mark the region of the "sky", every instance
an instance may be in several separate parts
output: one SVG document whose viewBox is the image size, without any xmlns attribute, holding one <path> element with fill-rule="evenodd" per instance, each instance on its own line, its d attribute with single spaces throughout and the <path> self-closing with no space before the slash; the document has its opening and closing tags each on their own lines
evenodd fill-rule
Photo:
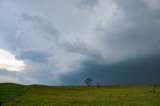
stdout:
<svg viewBox="0 0 160 106">
<path fill-rule="evenodd" d="M 0 0 L 0 82 L 10 82 L 22 84 L 32 84 L 55 85 L 59 86 L 66 85 L 85 85 L 84 81 L 87 77 L 91 76 L 93 80 L 93 86 L 97 83 L 104 85 L 131 84 L 160 84 L 160 5 L 160 0 Z"/>
</svg>

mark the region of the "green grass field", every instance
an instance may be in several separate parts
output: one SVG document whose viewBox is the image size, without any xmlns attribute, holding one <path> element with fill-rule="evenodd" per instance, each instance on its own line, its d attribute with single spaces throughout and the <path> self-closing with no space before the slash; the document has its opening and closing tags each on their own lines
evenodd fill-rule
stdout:
<svg viewBox="0 0 160 106">
<path fill-rule="evenodd" d="M 58 87 L 45 86 L 35 85 L 31 85 L 27 86 L 8 83 L 1 83 L 0 86 L 0 101 L 2 104 L 2 106 L 71 106 L 69 105 L 78 106 L 144 106 L 160 106 L 160 87 L 156 87 L 156 93 L 151 92 L 153 86 L 124 86 L 102 86 L 99 88 L 95 86 L 88 87 L 84 86 L 70 86 L 62 87 L 64 86 Z"/>
</svg>

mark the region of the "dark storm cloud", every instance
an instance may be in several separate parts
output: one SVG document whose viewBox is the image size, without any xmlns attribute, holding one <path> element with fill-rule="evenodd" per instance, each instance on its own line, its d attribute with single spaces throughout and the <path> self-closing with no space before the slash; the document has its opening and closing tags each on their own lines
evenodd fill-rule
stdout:
<svg viewBox="0 0 160 106">
<path fill-rule="evenodd" d="M 102 26 L 96 26 L 95 31 L 100 40 L 101 43 L 112 50 L 111 55 L 113 54 L 117 58 L 121 57 L 125 58 L 118 62 L 113 63 L 109 64 L 98 64 L 94 62 L 87 61 L 82 64 L 86 67 L 82 70 L 84 71 L 79 71 L 71 74 L 67 76 L 63 77 L 64 84 L 71 84 L 75 85 L 82 84 L 85 79 L 91 75 L 94 79 L 94 83 L 98 82 L 105 85 L 120 84 L 160 84 L 160 64 L 159 66 L 160 60 L 160 46 L 157 42 L 160 38 L 160 12 L 158 12 L 159 8 L 155 10 L 151 10 L 151 9 L 145 1 L 141 0 L 125 0 L 121 1 L 117 0 L 114 0 L 117 6 L 117 11 L 114 13 L 112 21 Z M 121 14 L 117 13 L 120 9 Z"/>
<path fill-rule="evenodd" d="M 64 84 L 78 85 L 79 84 L 84 85 L 84 80 L 91 75 L 93 79 L 93 84 L 95 85 L 97 82 L 104 85 L 124 84 L 159 84 L 160 82 L 160 71 L 159 73 L 160 67 L 159 65 L 160 61 L 160 55 L 158 54 L 159 55 L 155 55 L 148 57 L 140 58 L 130 59 L 112 64 L 105 65 L 103 64 L 97 64 L 89 61 L 84 63 L 84 65 L 87 67 L 83 69 L 83 71 L 74 72 L 71 74 L 67 76 L 64 76 L 62 80 L 63 80 Z"/>
<path fill-rule="evenodd" d="M 34 76 L 33 74 L 31 78 L 35 78 L 33 79 L 36 80 L 40 83 L 44 84 L 53 85 L 53 83 L 57 85 L 58 85 L 61 84 L 55 80 L 53 76 L 53 73 L 49 70 L 45 69 L 47 70 L 39 70 L 39 72 L 34 74 Z M 44 79 L 45 77 L 45 81 Z M 58 83 L 59 83 L 59 84 L 58 84 Z"/>
</svg>

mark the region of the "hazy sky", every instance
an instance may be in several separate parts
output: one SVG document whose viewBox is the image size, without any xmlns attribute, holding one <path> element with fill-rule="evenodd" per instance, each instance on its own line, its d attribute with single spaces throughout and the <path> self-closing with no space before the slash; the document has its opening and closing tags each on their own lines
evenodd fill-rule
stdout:
<svg viewBox="0 0 160 106">
<path fill-rule="evenodd" d="M 160 7 L 160 0 L 0 0 L 0 82 L 11 82 L 25 84 L 34 84 L 32 83 L 50 85 L 84 85 L 83 81 L 89 76 L 92 76 L 94 84 L 98 82 L 105 85 L 120 84 L 151 84 L 160 83 Z"/>
</svg>

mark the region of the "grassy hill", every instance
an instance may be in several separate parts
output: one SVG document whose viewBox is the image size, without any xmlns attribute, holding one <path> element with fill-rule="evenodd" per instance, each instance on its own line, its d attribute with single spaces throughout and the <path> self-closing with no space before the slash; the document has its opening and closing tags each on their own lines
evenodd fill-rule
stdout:
<svg viewBox="0 0 160 106">
<path fill-rule="evenodd" d="M 79 106 L 89 106 L 87 105 L 94 106 L 108 106 L 106 105 L 113 106 L 122 106 L 126 105 L 127 106 L 131 105 L 138 106 L 142 105 L 147 106 L 160 106 L 160 87 L 156 87 L 156 93 L 151 92 L 153 86 L 102 86 L 99 88 L 95 86 L 88 87 L 82 86 L 63 86 L 59 87 L 51 86 L 31 85 L 27 86 L 9 83 L 1 83 L 0 86 L 0 102 L 5 106 L 34 106 L 68 106 L 72 105 Z"/>
</svg>

